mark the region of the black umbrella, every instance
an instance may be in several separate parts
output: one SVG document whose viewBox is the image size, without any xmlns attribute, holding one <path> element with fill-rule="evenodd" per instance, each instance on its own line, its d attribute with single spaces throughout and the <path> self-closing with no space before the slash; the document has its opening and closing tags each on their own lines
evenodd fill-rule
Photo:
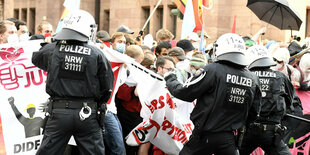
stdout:
<svg viewBox="0 0 310 155">
<path fill-rule="evenodd" d="M 286 0 L 248 0 L 247 7 L 251 9 L 256 15 L 259 19 L 264 21 L 282 30 L 299 30 L 302 23 L 302 21 L 297 12 L 296 12 L 291 8 Z"/>
</svg>

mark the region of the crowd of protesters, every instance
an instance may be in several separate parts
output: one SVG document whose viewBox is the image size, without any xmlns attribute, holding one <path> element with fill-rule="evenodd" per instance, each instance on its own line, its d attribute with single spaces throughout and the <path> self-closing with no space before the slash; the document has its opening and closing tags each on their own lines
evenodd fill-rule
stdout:
<svg viewBox="0 0 310 155">
<path fill-rule="evenodd" d="M 176 40 L 174 35 L 166 29 L 161 29 L 157 31 L 155 36 L 148 34 L 141 38 L 136 38 L 135 33 L 126 26 L 122 25 L 115 32 L 109 33 L 103 30 L 97 32 L 95 46 L 102 49 L 107 48 L 113 49 L 117 52 L 123 53 L 135 59 L 138 63 L 164 77 L 168 73 L 172 71 L 176 72 L 179 83 L 184 84 L 193 77 L 200 74 L 204 67 L 213 62 L 216 57 L 213 43 L 207 44 L 209 36 L 204 32 L 191 33 L 186 39 Z M 294 106 L 289 113 L 308 119 L 310 119 L 310 38 L 305 38 L 303 44 L 300 37 L 292 36 L 289 42 L 275 41 L 273 40 L 261 39 L 267 28 L 263 28 L 252 36 L 250 35 L 242 37 L 247 48 L 257 45 L 265 46 L 270 56 L 276 64 L 272 69 L 279 71 L 285 74 L 295 88 L 296 92 Z M 128 154 L 137 154 L 141 155 L 152 154 L 156 155 L 165 154 L 158 148 L 149 143 L 143 144 L 137 147 L 129 146 L 126 144 L 124 138 L 143 120 L 140 115 L 141 106 L 136 89 L 136 82 L 132 80 L 130 73 L 126 72 L 123 76 L 124 82 L 121 84 L 115 97 L 115 104 L 108 105 L 105 121 L 105 135 L 104 140 L 107 154 L 115 154 L 119 155 Z M 13 18 L 0 21 L 0 44 L 19 42 L 38 39 L 43 39 L 47 42 L 53 41 L 54 30 L 53 26 L 47 21 L 43 21 L 38 25 L 36 34 L 30 35 L 26 23 Z M 292 146 L 292 139 L 295 140 L 310 132 L 310 124 L 293 119 L 284 117 L 282 124 L 286 124 L 288 129 L 283 141 L 290 147 Z M 188 118 L 195 105 L 193 103 L 184 101 L 174 98 L 177 109 Z M 67 154 L 75 154 L 77 150 L 73 147 L 68 147 Z M 199 35 L 204 35 L 202 42 Z"/>
</svg>

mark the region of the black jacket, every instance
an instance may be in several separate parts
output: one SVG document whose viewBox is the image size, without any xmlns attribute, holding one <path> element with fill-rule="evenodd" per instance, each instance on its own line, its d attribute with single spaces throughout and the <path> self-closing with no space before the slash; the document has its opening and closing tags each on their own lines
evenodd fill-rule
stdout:
<svg viewBox="0 0 310 155">
<path fill-rule="evenodd" d="M 286 112 L 288 108 L 293 108 L 293 102 L 294 94 L 295 90 L 289 79 L 283 73 L 279 71 L 275 71 L 268 68 L 255 68 L 250 70 L 257 75 L 259 77 L 261 86 L 262 96 L 262 102 L 261 107 L 260 116 L 250 121 L 256 121 L 256 122 L 272 124 L 277 124 L 281 123 L 281 121 Z"/>
<path fill-rule="evenodd" d="M 177 81 L 175 75 L 166 76 L 166 85 L 173 96 L 185 101 L 192 101 L 197 98 L 197 103 L 190 117 L 194 124 L 196 129 L 201 132 L 215 132 L 230 131 L 241 128 L 244 124 L 249 113 L 253 114 L 257 114 L 261 99 L 261 94 L 259 86 L 259 78 L 256 76 L 247 69 L 243 67 L 235 65 L 231 63 L 220 61 L 222 62 L 217 62 L 207 65 L 202 73 L 183 85 Z"/>
<path fill-rule="evenodd" d="M 43 46 L 38 52 L 34 52 L 32 58 L 32 63 L 36 66 L 47 72 L 46 91 L 52 98 L 68 99 L 72 98 L 77 99 L 94 99 L 98 102 L 102 103 L 109 100 L 114 84 L 114 76 L 109 62 L 100 50 L 85 43 L 74 41 L 67 41 L 67 43 L 56 42 Z"/>
</svg>

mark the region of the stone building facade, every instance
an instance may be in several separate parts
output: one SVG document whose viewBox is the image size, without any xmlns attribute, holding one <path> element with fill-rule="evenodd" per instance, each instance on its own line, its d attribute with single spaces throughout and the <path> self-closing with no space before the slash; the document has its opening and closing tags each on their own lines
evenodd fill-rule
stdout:
<svg viewBox="0 0 310 155">
<path fill-rule="evenodd" d="M 85 10 L 94 15 L 95 19 L 99 26 L 99 29 L 107 30 L 110 34 L 114 33 L 118 26 L 122 25 L 126 25 L 130 28 L 135 31 L 135 36 L 140 31 L 148 17 L 150 15 L 158 1 L 159 0 L 81 0 L 81 9 Z M 204 10 L 203 17 L 206 32 L 213 38 L 208 41 L 210 42 L 216 40 L 217 37 L 224 33 L 231 32 L 235 15 L 236 17 L 236 33 L 243 35 L 255 34 L 260 28 L 267 25 L 265 22 L 259 20 L 246 6 L 247 0 L 213 0 L 213 7 L 209 10 Z M 64 8 L 63 5 L 64 0 L 0 0 L 0 19 L 4 19 L 12 17 L 26 21 L 31 32 L 34 33 L 36 30 L 36 26 L 43 20 L 47 20 L 56 28 L 61 15 Z M 171 10 L 177 7 L 172 0 L 162 0 L 160 5 L 150 20 L 149 24 L 145 27 L 145 32 L 155 36 L 156 31 L 161 28 L 165 28 L 169 30 L 175 35 L 176 39 L 180 39 L 182 24 L 182 20 L 171 14 Z M 310 0 L 297 0 L 298 4 L 295 0 L 288 0 L 290 4 L 299 14 L 303 21 L 303 23 L 299 31 L 293 31 L 293 34 L 303 38 L 307 36 L 310 37 Z M 286 31 L 280 30 L 271 25 L 268 25 L 268 29 L 263 38 L 276 40 L 279 41 L 288 41 L 291 34 L 290 30 Z"/>
</svg>

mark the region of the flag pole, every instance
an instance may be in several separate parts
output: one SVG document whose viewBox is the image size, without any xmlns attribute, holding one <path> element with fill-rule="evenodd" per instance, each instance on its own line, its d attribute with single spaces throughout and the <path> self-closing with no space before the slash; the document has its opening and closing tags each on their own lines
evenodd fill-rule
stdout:
<svg viewBox="0 0 310 155">
<path fill-rule="evenodd" d="M 151 76 L 151 77 L 160 81 L 164 81 L 164 78 L 160 76 L 156 73 L 145 67 L 138 63 L 134 61 L 131 63 L 131 67 L 132 66 L 144 72 L 145 73 L 146 73 Z"/>
<path fill-rule="evenodd" d="M 205 24 L 203 24 L 202 27 L 201 31 L 200 42 L 199 51 L 201 51 L 203 55 L 205 55 L 204 46 L 203 48 L 204 34 L 204 28 Z"/>
<path fill-rule="evenodd" d="M 137 38 L 138 41 L 141 36 L 142 38 L 143 33 L 145 28 L 149 22 L 151 18 L 155 12 L 162 0 L 159 0 L 155 7 L 152 11 L 145 23 L 141 30 L 140 30 L 139 34 Z"/>
<path fill-rule="evenodd" d="M 290 114 L 286 114 L 284 115 L 295 119 L 296 119 L 300 121 L 304 121 L 305 122 L 310 123 L 310 120 L 302 117 L 297 116 Z"/>
</svg>

